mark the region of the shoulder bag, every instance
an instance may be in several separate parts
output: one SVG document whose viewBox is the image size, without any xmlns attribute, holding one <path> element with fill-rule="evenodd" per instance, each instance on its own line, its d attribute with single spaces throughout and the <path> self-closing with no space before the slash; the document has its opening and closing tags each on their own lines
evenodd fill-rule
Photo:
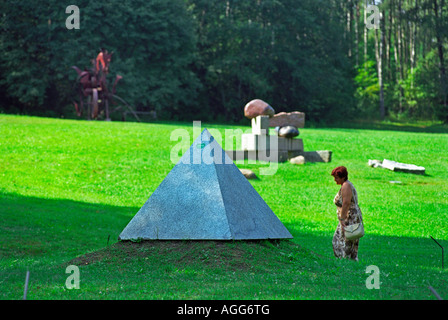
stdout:
<svg viewBox="0 0 448 320">
<path fill-rule="evenodd" d="M 362 218 L 361 216 L 361 222 L 359 223 L 354 224 L 346 226 L 344 229 L 345 237 L 348 240 L 355 240 L 360 238 L 364 236 L 364 228 Z"/>
</svg>

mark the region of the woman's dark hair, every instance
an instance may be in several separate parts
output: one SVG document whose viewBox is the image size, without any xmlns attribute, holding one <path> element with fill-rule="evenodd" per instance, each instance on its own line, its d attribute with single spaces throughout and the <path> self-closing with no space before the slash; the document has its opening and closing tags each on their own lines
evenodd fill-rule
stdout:
<svg viewBox="0 0 448 320">
<path fill-rule="evenodd" d="M 334 176 L 338 176 L 340 178 L 344 179 L 345 181 L 348 180 L 348 172 L 345 166 L 339 166 L 332 170 L 331 175 Z"/>
</svg>

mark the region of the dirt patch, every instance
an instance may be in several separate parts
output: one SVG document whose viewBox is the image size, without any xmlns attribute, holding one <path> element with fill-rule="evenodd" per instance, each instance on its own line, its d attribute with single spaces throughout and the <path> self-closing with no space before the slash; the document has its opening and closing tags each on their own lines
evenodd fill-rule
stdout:
<svg viewBox="0 0 448 320">
<path fill-rule="evenodd" d="M 215 241 L 211 240 L 205 241 L 182 240 L 178 241 L 160 240 L 144 241 L 139 242 L 121 241 L 97 251 L 85 254 L 70 261 L 69 264 L 80 265 L 87 265 L 100 262 L 111 263 L 129 262 L 138 259 L 151 263 L 174 265 L 180 267 L 204 265 L 202 266 L 223 266 L 235 270 L 243 270 L 251 268 L 255 266 L 260 267 L 268 263 L 288 263 L 294 255 L 310 254 L 297 244 L 287 240 L 231 241 Z"/>
</svg>

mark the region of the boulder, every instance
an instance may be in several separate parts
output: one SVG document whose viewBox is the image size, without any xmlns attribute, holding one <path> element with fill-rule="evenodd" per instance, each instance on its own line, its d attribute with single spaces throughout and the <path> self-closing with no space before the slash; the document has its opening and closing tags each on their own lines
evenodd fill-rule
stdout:
<svg viewBox="0 0 448 320">
<path fill-rule="evenodd" d="M 300 155 L 299 156 L 292 158 L 288 161 L 290 161 L 290 163 L 295 164 L 305 164 L 306 160 L 305 162 L 305 157 Z"/>
<path fill-rule="evenodd" d="M 285 127 L 280 127 L 278 130 L 278 136 L 287 138 L 291 138 L 295 137 L 299 135 L 299 133 L 298 129 L 294 126 L 283 126 Z"/>
<path fill-rule="evenodd" d="M 255 99 L 246 104 L 244 108 L 244 114 L 246 118 L 251 119 L 258 117 L 256 116 L 265 115 L 271 117 L 275 115 L 275 110 L 268 104 L 262 100 L 258 99 Z"/>
<path fill-rule="evenodd" d="M 272 115 L 274 116 L 269 119 L 269 127 L 276 127 L 293 126 L 297 128 L 303 128 L 305 123 L 305 113 L 296 111 L 288 113 L 284 112 L 282 112 Z"/>
<path fill-rule="evenodd" d="M 316 151 L 309 151 L 305 152 L 305 157 L 307 162 L 331 162 L 332 151 L 326 150 L 320 150 Z"/>
<path fill-rule="evenodd" d="M 257 178 L 256 174 L 252 171 L 248 169 L 240 169 L 241 173 L 248 179 L 257 179 Z"/>
</svg>

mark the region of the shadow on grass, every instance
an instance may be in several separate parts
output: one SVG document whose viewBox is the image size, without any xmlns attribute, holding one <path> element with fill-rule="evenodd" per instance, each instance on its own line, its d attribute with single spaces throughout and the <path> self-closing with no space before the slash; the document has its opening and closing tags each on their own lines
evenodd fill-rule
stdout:
<svg viewBox="0 0 448 320">
<path fill-rule="evenodd" d="M 399 267 L 415 269 L 423 268 L 427 269 L 442 270 L 442 252 L 440 247 L 429 237 L 418 237 L 394 236 L 374 234 L 370 234 L 366 227 L 366 233 L 364 237 L 360 239 L 358 255 L 360 264 L 394 267 Z M 327 259 L 335 259 L 332 247 L 332 240 L 334 231 L 316 234 L 307 232 L 303 233 L 295 226 L 285 224 L 292 234 L 295 242 L 317 254 Z M 448 240 L 444 240 L 436 239 L 446 250 L 448 247 Z M 444 258 L 446 267 L 446 253 Z"/>
<path fill-rule="evenodd" d="M 103 247 L 107 245 L 108 240 L 112 243 L 117 241 L 118 235 L 139 209 L 135 207 L 123 207 L 100 204 L 88 203 L 63 199 L 49 199 L 2 193 L 0 197 L 1 201 L 0 210 L 0 218 L 2 222 L 0 226 L 1 240 L 0 255 L 4 259 L 30 259 L 36 262 L 42 259 L 48 260 L 49 258 L 59 260 Z"/>
<path fill-rule="evenodd" d="M 60 199 L 47 199 L 2 193 L 1 197 L 0 216 L 2 223 L 0 227 L 2 242 L 0 253 L 3 258 L 17 258 L 50 256 L 54 258 L 72 259 L 79 255 L 100 249 L 117 242 L 118 236 L 130 220 L 140 208 L 134 207 L 124 207 L 90 203 Z M 360 241 L 359 258 L 371 262 L 395 264 L 400 263 L 411 266 L 437 267 L 441 266 L 441 250 L 430 237 L 422 238 L 369 234 L 367 227 L 366 234 Z M 284 223 L 294 237 L 293 242 L 325 258 L 333 259 L 332 244 L 333 231 L 326 233 L 312 233 L 301 230 L 302 226 Z M 448 240 L 435 239 L 444 247 L 448 249 Z"/>
<path fill-rule="evenodd" d="M 0 218 L 2 222 L 0 229 L 2 239 L 0 269 L 6 290 L 2 298 L 20 297 L 26 268 L 31 265 L 32 282 L 30 288 L 30 297 L 48 299 L 69 297 L 74 299 L 97 298 L 108 288 L 114 292 L 116 298 L 126 298 L 121 293 L 128 291 L 145 292 L 144 282 L 151 283 L 149 295 L 157 299 L 158 290 L 166 292 L 166 297 L 189 297 L 220 293 L 219 297 L 233 298 L 237 293 L 226 293 L 228 289 L 241 286 L 252 295 L 266 289 L 272 293 L 265 297 L 294 297 L 298 291 L 293 286 L 309 290 L 310 297 L 328 297 L 323 294 L 329 290 L 336 292 L 329 298 L 340 297 L 339 291 L 345 284 L 346 297 L 363 297 L 371 292 L 365 289 L 366 265 L 377 265 L 381 271 L 382 291 L 376 294 L 375 298 L 414 297 L 414 291 L 419 290 L 417 297 L 426 297 L 427 285 L 440 286 L 441 281 L 448 281 L 447 272 L 441 272 L 441 252 L 432 239 L 376 235 L 367 233 L 360 241 L 359 262 L 337 260 L 332 253 L 332 232 L 312 233 L 301 230 L 301 226 L 284 224 L 294 236 L 294 240 L 272 241 L 156 241 L 137 243 L 117 243 L 118 235 L 139 209 L 134 207 L 122 207 L 65 200 L 46 199 L 9 194 L 1 194 Z M 71 264 L 78 264 L 82 271 L 83 291 L 68 291 L 63 288 L 67 277 L 64 269 Z M 202 283 L 213 285 L 213 293 L 202 288 Z M 442 246 L 448 247 L 448 241 L 437 239 Z M 437 287 L 441 295 L 446 296 L 448 292 Z M 147 296 L 143 293 L 132 297 L 143 298 Z M 106 243 L 110 234 L 110 245 Z"/>
</svg>

